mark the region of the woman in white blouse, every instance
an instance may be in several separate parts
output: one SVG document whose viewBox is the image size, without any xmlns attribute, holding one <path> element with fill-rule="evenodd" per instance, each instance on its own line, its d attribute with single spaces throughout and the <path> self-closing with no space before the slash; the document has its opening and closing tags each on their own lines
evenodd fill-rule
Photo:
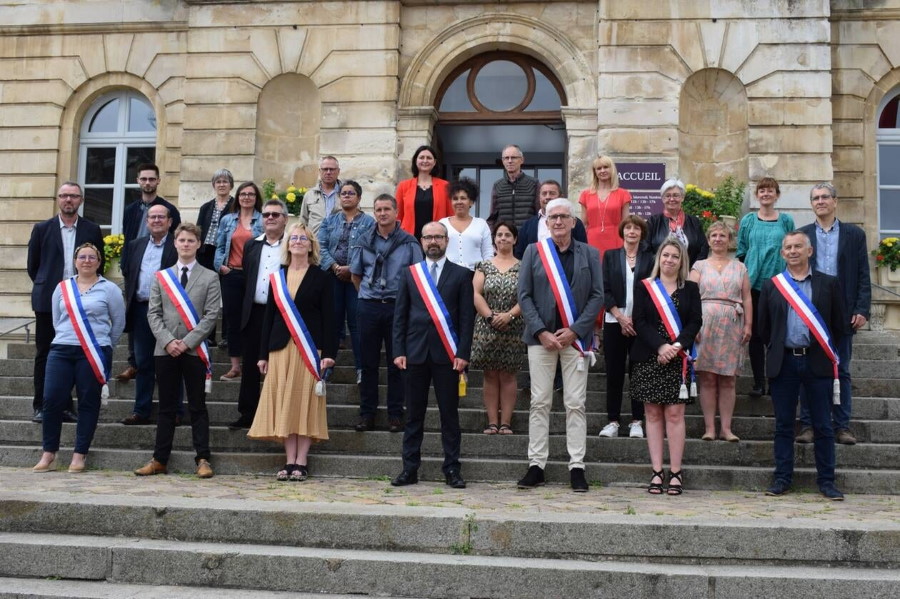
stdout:
<svg viewBox="0 0 900 599">
<path fill-rule="evenodd" d="M 485 219 L 471 216 L 470 211 L 478 196 L 478 186 L 472 179 L 462 178 L 450 185 L 450 192 L 451 204 L 454 211 L 453 215 L 439 220 L 448 228 L 448 243 L 446 255 L 448 260 L 473 271 L 478 262 L 491 259 L 494 255 L 490 229 Z"/>
</svg>

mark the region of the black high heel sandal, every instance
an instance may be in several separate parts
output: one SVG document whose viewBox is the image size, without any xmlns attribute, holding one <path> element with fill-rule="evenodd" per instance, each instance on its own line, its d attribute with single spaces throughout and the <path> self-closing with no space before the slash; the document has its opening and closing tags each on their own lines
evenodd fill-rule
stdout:
<svg viewBox="0 0 900 599">
<path fill-rule="evenodd" d="M 675 472 L 670 470 L 669 472 L 667 494 L 673 496 L 681 495 L 683 491 L 682 471 Z M 677 480 L 680 484 L 673 486 L 672 484 L 672 480 Z"/>
<path fill-rule="evenodd" d="M 663 483 L 665 475 L 664 471 L 652 471 L 651 481 L 649 484 L 647 489 L 648 493 L 655 495 L 659 495 L 663 494 Z M 659 478 L 660 482 L 658 483 L 654 483 L 652 482 L 654 478 Z"/>
</svg>

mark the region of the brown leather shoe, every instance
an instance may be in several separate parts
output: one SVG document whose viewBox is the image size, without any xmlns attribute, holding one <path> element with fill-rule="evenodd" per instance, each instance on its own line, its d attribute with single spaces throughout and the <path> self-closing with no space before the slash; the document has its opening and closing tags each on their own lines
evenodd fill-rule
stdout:
<svg viewBox="0 0 900 599">
<path fill-rule="evenodd" d="M 153 423 L 149 418 L 145 418 L 136 414 L 131 414 L 122 420 L 120 423 L 127 426 L 140 425 L 149 425 Z"/>
<path fill-rule="evenodd" d="M 153 458 L 144 466 L 133 471 L 136 476 L 147 476 L 159 474 L 167 474 L 167 466 L 159 462 Z"/>
<path fill-rule="evenodd" d="M 795 442 L 800 443 L 808 444 L 814 442 L 814 433 L 812 427 L 804 427 L 800 432 L 795 438 Z"/>
<path fill-rule="evenodd" d="M 839 429 L 836 434 L 835 438 L 836 442 L 840 444 L 851 445 L 855 445 L 857 441 L 854 435 L 847 429 Z"/>
<path fill-rule="evenodd" d="M 215 475 L 208 460 L 204 459 L 199 459 L 197 465 L 196 474 L 198 478 L 205 479 L 211 478 Z"/>
<path fill-rule="evenodd" d="M 115 377 L 117 381 L 122 382 L 126 382 L 131 380 L 135 378 L 137 374 L 137 369 L 129 365 L 125 370 Z"/>
</svg>

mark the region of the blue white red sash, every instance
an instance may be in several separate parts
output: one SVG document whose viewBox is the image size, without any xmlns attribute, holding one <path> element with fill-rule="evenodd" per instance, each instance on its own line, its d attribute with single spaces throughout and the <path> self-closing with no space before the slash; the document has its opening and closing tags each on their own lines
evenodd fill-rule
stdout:
<svg viewBox="0 0 900 599">
<path fill-rule="evenodd" d="M 562 267 L 556 247 L 551 238 L 536 243 L 538 253 L 548 277 L 551 289 L 554 295 L 558 311 L 561 317 L 563 327 L 571 329 L 579 316 L 570 285 Z M 593 336 L 586 339 L 576 339 L 572 344 L 583 356 L 591 352 L 591 365 L 596 360 L 592 352 Z"/>
<path fill-rule="evenodd" d="M 177 277 L 176 266 L 168 269 L 161 270 L 156 273 L 156 277 L 180 316 L 183 323 L 188 331 L 192 331 L 199 323 L 199 317 L 187 293 Z M 206 367 L 206 380 L 205 389 L 207 393 L 211 392 L 211 360 L 206 340 L 203 340 L 196 349 L 197 354 Z"/>
<path fill-rule="evenodd" d="M 662 282 L 659 278 L 653 279 L 648 278 L 642 280 L 655 306 L 663 324 L 670 338 L 670 343 L 674 343 L 680 334 L 682 326 L 678 312 L 670 296 L 666 291 Z M 689 352 L 682 348 L 679 353 L 682 357 L 682 384 L 680 392 L 680 398 L 685 399 L 689 398 L 687 385 L 689 365 L 690 365 L 690 397 L 697 397 L 695 374 L 693 363 L 696 358 L 696 348 L 693 344 Z"/>
<path fill-rule="evenodd" d="M 816 307 L 796 283 L 786 269 L 785 271 L 771 278 L 776 288 L 808 328 L 832 363 L 833 367 L 833 405 L 840 405 L 840 390 L 838 364 L 839 366 L 839 358 L 832 344 L 830 332 Z"/>
<path fill-rule="evenodd" d="M 455 330 L 449 313 L 426 266 L 426 260 L 409 267 L 414 281 L 441 339 L 443 345 L 452 363 L 455 359 L 458 348 L 458 336 Z"/>
<path fill-rule="evenodd" d="M 76 276 L 61 282 L 62 297 L 70 320 L 90 366 L 97 380 L 101 386 L 101 398 L 106 400 L 109 396 L 108 382 L 108 374 L 104 366 L 102 350 L 93 332 L 82 304 L 79 291 L 75 282 Z"/>
<path fill-rule="evenodd" d="M 283 269 L 279 269 L 278 271 L 270 274 L 270 281 L 273 291 L 273 298 L 277 306 L 306 367 L 317 381 L 317 395 L 323 395 L 319 391 L 321 380 L 319 354 L 312 337 L 293 300 L 287 288 L 287 284 Z"/>
</svg>

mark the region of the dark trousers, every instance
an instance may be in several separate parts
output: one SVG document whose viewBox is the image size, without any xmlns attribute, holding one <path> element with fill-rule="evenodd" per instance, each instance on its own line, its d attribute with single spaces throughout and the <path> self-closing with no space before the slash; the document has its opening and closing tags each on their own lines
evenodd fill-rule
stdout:
<svg viewBox="0 0 900 599">
<path fill-rule="evenodd" d="M 150 328 L 147 317 L 148 313 L 148 302 L 141 302 L 134 300 L 130 305 L 132 329 L 130 336 L 133 343 L 137 372 L 135 379 L 135 397 L 134 414 L 146 418 L 151 417 L 155 375 L 154 352 L 156 340 Z"/>
<path fill-rule="evenodd" d="M 243 271 L 233 270 L 226 275 L 220 276 L 223 308 L 223 322 L 227 322 L 227 333 L 228 353 L 229 357 L 242 357 L 241 323 L 243 300 L 245 289 L 245 276 Z"/>
<path fill-rule="evenodd" d="M 755 289 L 751 289 L 751 294 L 753 309 L 753 314 L 751 338 L 749 342 L 749 356 L 755 385 L 765 381 L 765 346 L 759 332 L 758 325 L 760 321 L 759 317 L 760 297 L 760 291 Z"/>
<path fill-rule="evenodd" d="M 332 275 L 334 283 L 334 308 L 336 332 L 338 343 L 342 340 L 344 333 L 344 321 L 349 329 L 356 370 L 362 368 L 361 357 L 360 336 L 357 317 L 357 308 L 358 298 L 356 289 L 352 282 L 345 282 Z"/>
<path fill-rule="evenodd" d="M 260 358 L 260 350 L 261 332 L 266 306 L 254 303 L 251 309 L 249 320 L 243 331 L 243 347 L 242 370 L 238 402 L 238 409 L 242 420 L 253 422 L 259 401 L 261 376 L 257 364 Z"/>
<path fill-rule="evenodd" d="M 424 425 L 428 400 L 429 389 L 433 380 L 435 393 L 440 414 L 441 430 L 441 439 L 444 455 L 442 470 L 445 474 L 453 470 L 460 471 L 460 456 L 461 434 L 458 411 L 459 401 L 458 389 L 459 373 L 455 371 L 450 363 L 440 364 L 430 361 L 420 364 L 408 364 L 405 380 L 405 386 L 407 402 L 407 421 L 404 433 L 402 453 L 404 470 L 416 471 L 421 465 L 421 446 L 424 434 Z"/>
<path fill-rule="evenodd" d="M 807 356 L 793 356 L 787 347 L 779 375 L 770 380 L 771 394 L 775 418 L 774 454 L 775 466 L 774 479 L 791 484 L 794 465 L 794 425 L 799 391 L 803 389 L 809 398 L 810 412 L 814 434 L 814 451 L 817 474 L 817 485 L 821 488 L 827 484 L 833 484 L 835 476 L 835 451 L 834 432 L 831 425 L 832 379 L 827 377 L 818 377 L 810 371 Z"/>
<path fill-rule="evenodd" d="M 96 428 L 99 416 L 101 399 L 101 387 L 81 346 L 52 344 L 50 350 L 47 363 L 43 403 L 43 451 L 56 453 L 59 449 L 62 424 L 62 412 L 71 405 L 71 392 L 73 385 L 77 391 L 79 413 L 76 429 L 74 451 L 83 454 L 88 453 Z M 111 366 L 112 350 L 110 346 L 101 347 L 103 354 L 104 368 L 108 371 Z"/>
<path fill-rule="evenodd" d="M 626 336 L 622 334 L 621 325 L 617 323 L 604 323 L 603 330 L 604 353 L 607 376 L 607 408 L 609 421 L 619 422 L 621 417 L 621 409 L 626 371 L 630 372 L 628 356 L 635 337 Z M 644 421 L 644 404 L 632 395 L 630 399 L 632 420 Z"/>
<path fill-rule="evenodd" d="M 392 337 L 394 302 L 386 303 L 369 300 L 359 300 L 357 307 L 357 318 L 361 344 L 362 382 L 360 386 L 360 416 L 364 418 L 374 418 L 378 406 L 379 362 L 382 345 L 385 349 L 388 376 L 387 409 L 389 418 L 401 419 L 403 415 L 403 392 L 401 371 L 393 364 Z"/>
<path fill-rule="evenodd" d="M 214 245 L 203 245 L 198 252 L 196 258 L 198 263 L 211 271 L 216 272 L 214 265 L 214 261 L 216 246 Z M 215 341 L 216 335 L 216 327 L 214 327 L 208 338 L 209 339 Z M 223 321 L 222 337 L 226 339 L 227 329 Z M 220 277 L 221 282 L 221 274 Z"/>
<path fill-rule="evenodd" d="M 852 356 L 852 347 L 853 335 L 845 335 L 838 344 L 837 349 L 839 363 L 840 405 L 831 404 L 833 425 L 835 431 L 849 428 L 852 410 L 852 393 L 850 367 Z M 809 401 L 806 394 L 801 391 L 800 398 L 800 413 L 799 420 L 803 426 L 811 426 L 812 419 L 810 413 Z"/>
<path fill-rule="evenodd" d="M 176 358 L 168 355 L 155 357 L 156 374 L 159 393 L 159 412 L 157 425 L 154 458 L 162 464 L 167 464 L 172 448 L 175 431 L 175 419 L 178 407 L 179 391 L 183 384 L 186 391 L 191 424 L 193 446 L 196 453 L 196 460 L 210 458 L 209 439 L 209 418 L 205 401 L 205 386 L 206 367 L 196 355 L 183 354 Z"/>
<path fill-rule="evenodd" d="M 55 336 L 55 331 L 51 312 L 35 312 L 35 341 L 36 351 L 33 370 L 33 383 L 34 387 L 33 410 L 43 410 L 43 403 L 47 361 L 52 342 Z M 64 410 L 73 410 L 73 403 L 70 396 Z"/>
</svg>

